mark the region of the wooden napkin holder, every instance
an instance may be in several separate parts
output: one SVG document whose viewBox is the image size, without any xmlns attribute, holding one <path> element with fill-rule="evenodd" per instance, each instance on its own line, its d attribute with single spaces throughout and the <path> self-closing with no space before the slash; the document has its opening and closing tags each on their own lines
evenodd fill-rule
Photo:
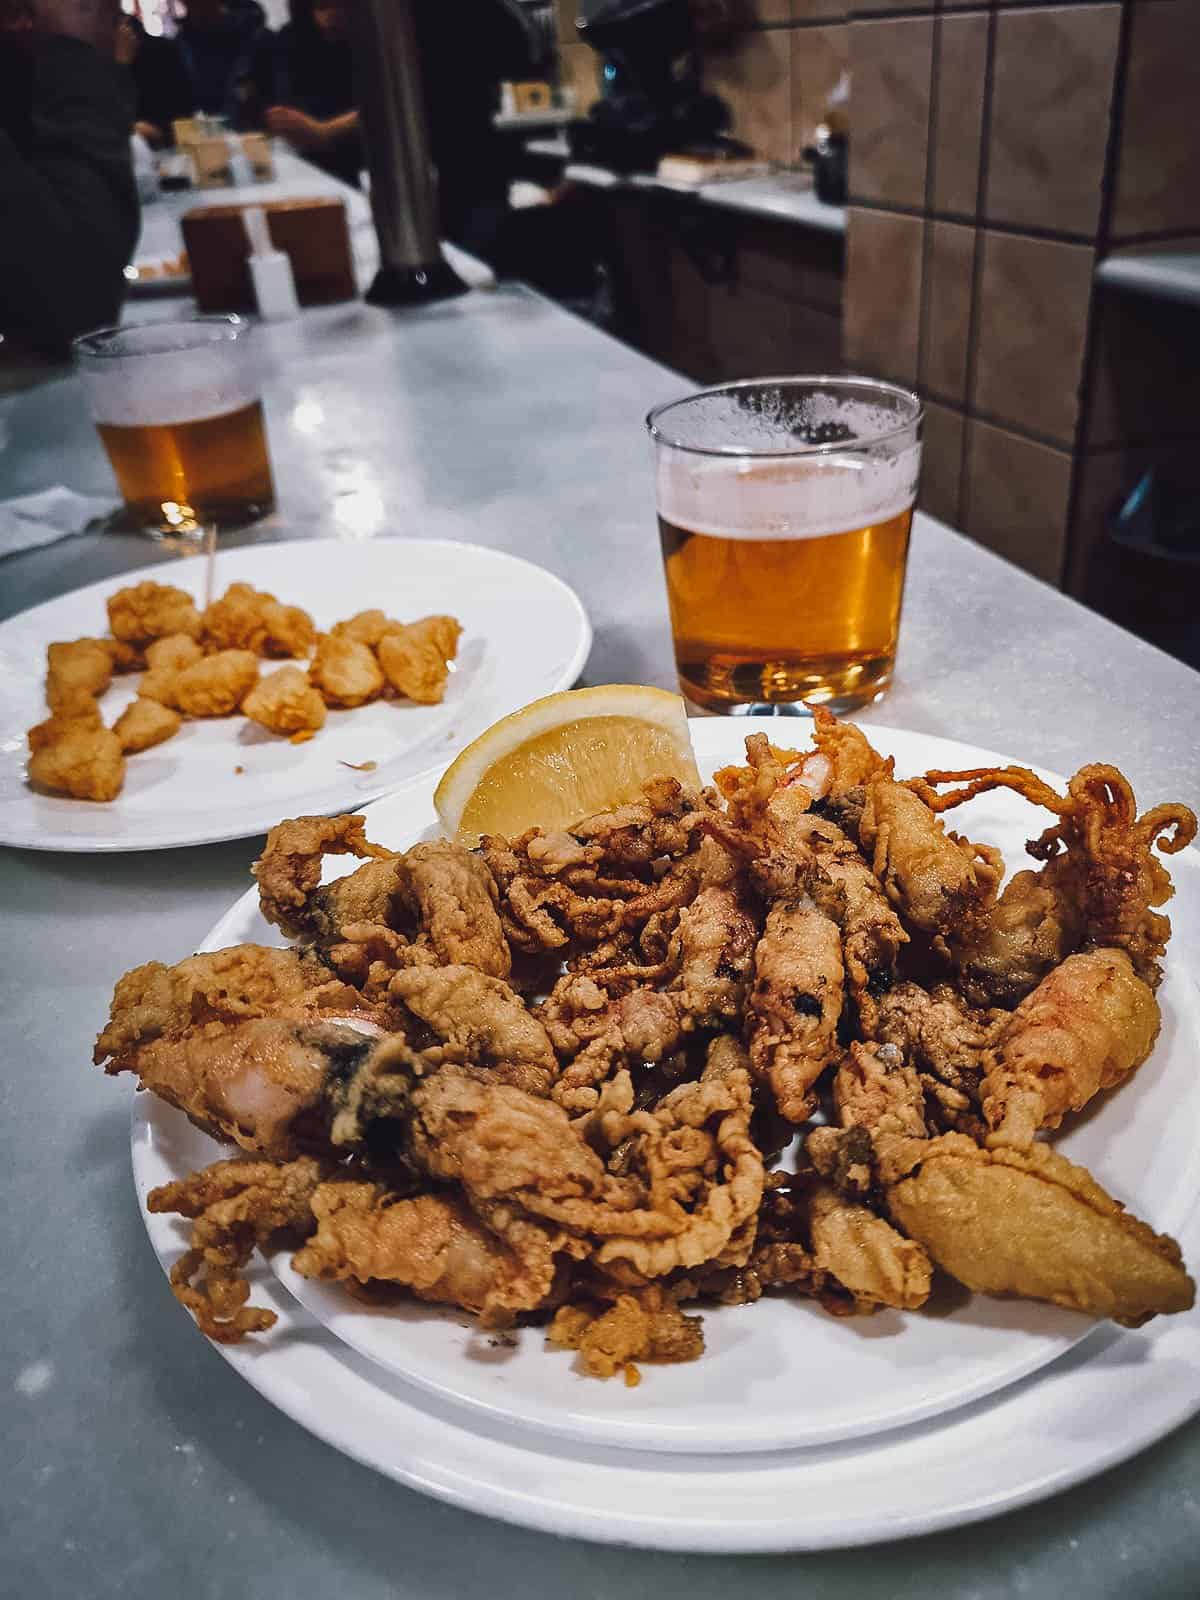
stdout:
<svg viewBox="0 0 1200 1600">
<path fill-rule="evenodd" d="M 334 196 L 264 202 L 262 206 L 273 245 L 289 255 L 300 305 L 329 304 L 353 298 L 357 292 L 344 202 Z M 181 221 L 197 305 L 201 311 L 254 311 L 255 299 L 248 263 L 249 247 L 240 204 L 197 207 L 184 214 Z"/>
</svg>

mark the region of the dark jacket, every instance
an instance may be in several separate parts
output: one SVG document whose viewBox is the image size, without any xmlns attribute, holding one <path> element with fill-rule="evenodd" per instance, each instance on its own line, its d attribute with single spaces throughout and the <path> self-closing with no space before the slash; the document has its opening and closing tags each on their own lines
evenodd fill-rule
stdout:
<svg viewBox="0 0 1200 1600">
<path fill-rule="evenodd" d="M 196 108 L 196 95 L 183 54 L 175 40 L 141 33 L 136 57 L 127 69 L 132 79 L 136 102 L 136 120 L 160 128 L 168 143 L 173 142 L 172 124 L 177 119 L 191 118 Z"/>
<path fill-rule="evenodd" d="M 217 27 L 200 27 L 186 18 L 179 28 L 176 41 L 192 83 L 196 107 L 207 114 L 237 117 L 237 86 L 245 78 L 254 49 L 265 28 L 265 13 L 256 0 L 227 0 Z"/>
<path fill-rule="evenodd" d="M 259 39 L 252 59 L 245 122 L 261 127 L 264 112 L 273 105 L 294 107 L 324 121 L 357 109 L 349 40 L 324 40 L 304 10 L 293 2 L 293 20 L 276 33 L 266 33 Z M 366 159 L 361 134 L 354 130 L 324 150 L 305 152 L 305 158 L 355 188 Z"/>
<path fill-rule="evenodd" d="M 72 336 L 117 320 L 124 287 L 123 272 L 138 237 L 139 211 L 130 155 L 131 102 L 122 70 L 81 41 L 55 37 L 34 45 L 0 44 L 0 330 L 47 352 L 64 353 Z"/>
</svg>

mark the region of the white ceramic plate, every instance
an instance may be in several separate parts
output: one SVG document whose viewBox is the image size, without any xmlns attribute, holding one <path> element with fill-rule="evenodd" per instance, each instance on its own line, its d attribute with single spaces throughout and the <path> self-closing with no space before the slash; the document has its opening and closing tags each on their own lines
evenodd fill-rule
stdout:
<svg viewBox="0 0 1200 1600">
<path fill-rule="evenodd" d="M 171 741 L 128 759 L 124 789 L 115 802 L 100 804 L 37 793 L 25 781 L 26 728 L 48 716 L 42 696 L 47 644 L 107 632 L 106 597 L 146 578 L 185 589 L 202 601 L 206 565 L 202 558 L 154 565 L 73 592 L 0 623 L 0 843 L 35 849 L 83 852 L 143 850 L 199 844 L 263 833 L 284 816 L 345 811 L 445 767 L 456 752 L 493 722 L 531 700 L 571 686 L 586 660 L 592 633 L 582 603 L 564 582 L 529 562 L 477 545 L 438 540 L 397 539 L 368 543 L 297 541 L 219 552 L 214 593 L 242 580 L 307 609 L 321 628 L 373 606 L 406 621 L 431 613 L 453 613 L 464 625 L 459 654 L 443 704 L 428 707 L 382 700 L 352 711 L 332 711 L 316 738 L 297 746 L 239 717 L 187 723 Z M 101 704 L 108 724 L 134 696 L 138 674 L 117 677 Z M 367 760 L 378 763 L 370 773 L 351 769 Z"/>
<path fill-rule="evenodd" d="M 418 1307 L 384 1311 L 362 1307 L 335 1290 L 297 1278 L 282 1256 L 276 1268 L 297 1299 L 340 1339 L 384 1369 L 476 1415 L 476 1426 L 556 1434 L 588 1450 L 612 1448 L 713 1454 L 807 1447 L 905 1427 L 1012 1384 L 1068 1349 L 1091 1325 L 1073 1314 L 1029 1303 L 967 1298 L 936 1315 L 881 1313 L 870 1319 L 832 1319 L 811 1303 L 771 1299 L 756 1306 L 705 1311 L 708 1352 L 696 1365 L 648 1369 L 638 1391 L 582 1378 L 564 1353 L 546 1351 L 538 1330 L 522 1330 L 515 1348 L 482 1337 L 456 1315 Z M 1177 940 L 1161 995 L 1165 1025 L 1156 1052 L 1132 1083 L 1077 1121 L 1060 1144 L 1160 1228 L 1179 1228 L 1200 1186 L 1200 1160 L 1191 1131 L 1200 1108 L 1200 1092 L 1191 1063 L 1200 1033 L 1196 996 Z M 214 1158 L 214 1147 L 166 1108 L 151 1102 L 144 1111 L 139 1137 L 160 1148 L 157 1182 Z M 886 730 L 872 730 L 877 745 L 896 756 L 901 771 L 989 764 L 994 758 L 972 747 Z M 970 808 L 971 836 L 999 843 L 1015 865 L 1031 829 L 1029 809 L 1009 796 L 988 796 Z M 403 847 L 431 827 L 434 818 L 425 787 L 379 803 L 369 813 L 372 837 Z M 702 771 L 737 757 L 743 736 L 759 725 L 778 733 L 779 724 L 712 720 L 691 725 Z M 260 920 L 252 892 L 236 904 L 204 943 L 208 949 L 243 940 L 274 942 L 277 936 Z M 1196 888 L 1186 858 L 1177 875 L 1182 891 Z M 269 1303 L 292 1305 L 286 1296 L 273 1294 Z"/>
</svg>

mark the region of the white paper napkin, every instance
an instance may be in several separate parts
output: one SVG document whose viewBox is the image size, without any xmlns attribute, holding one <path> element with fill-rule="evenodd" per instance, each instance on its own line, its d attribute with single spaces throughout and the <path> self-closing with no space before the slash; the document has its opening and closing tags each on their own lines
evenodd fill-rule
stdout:
<svg viewBox="0 0 1200 1600">
<path fill-rule="evenodd" d="M 81 495 L 61 485 L 34 494 L 0 501 L 0 557 L 41 546 L 83 532 L 95 519 L 107 517 L 115 508 L 116 502 L 102 497 Z"/>
</svg>

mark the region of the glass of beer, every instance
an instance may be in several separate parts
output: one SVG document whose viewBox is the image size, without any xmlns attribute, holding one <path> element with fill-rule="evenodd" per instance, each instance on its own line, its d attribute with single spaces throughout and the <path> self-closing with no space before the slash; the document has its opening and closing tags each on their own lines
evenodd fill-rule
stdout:
<svg viewBox="0 0 1200 1600">
<path fill-rule="evenodd" d="M 728 714 L 804 714 L 806 702 L 844 711 L 877 699 L 889 684 L 894 665 L 912 513 L 918 482 L 922 412 L 916 395 L 893 385 L 861 378 L 784 377 L 724 384 L 654 409 L 646 420 L 655 447 L 657 511 L 679 679 L 684 697 L 703 710 Z"/>
<path fill-rule="evenodd" d="M 275 499 L 260 393 L 260 377 L 251 324 L 236 315 L 211 315 L 102 330 L 76 339 L 73 347 L 89 405 L 124 499 L 128 524 L 155 537 L 196 538 L 207 525 L 225 529 L 244 525 L 272 511 Z"/>
</svg>

